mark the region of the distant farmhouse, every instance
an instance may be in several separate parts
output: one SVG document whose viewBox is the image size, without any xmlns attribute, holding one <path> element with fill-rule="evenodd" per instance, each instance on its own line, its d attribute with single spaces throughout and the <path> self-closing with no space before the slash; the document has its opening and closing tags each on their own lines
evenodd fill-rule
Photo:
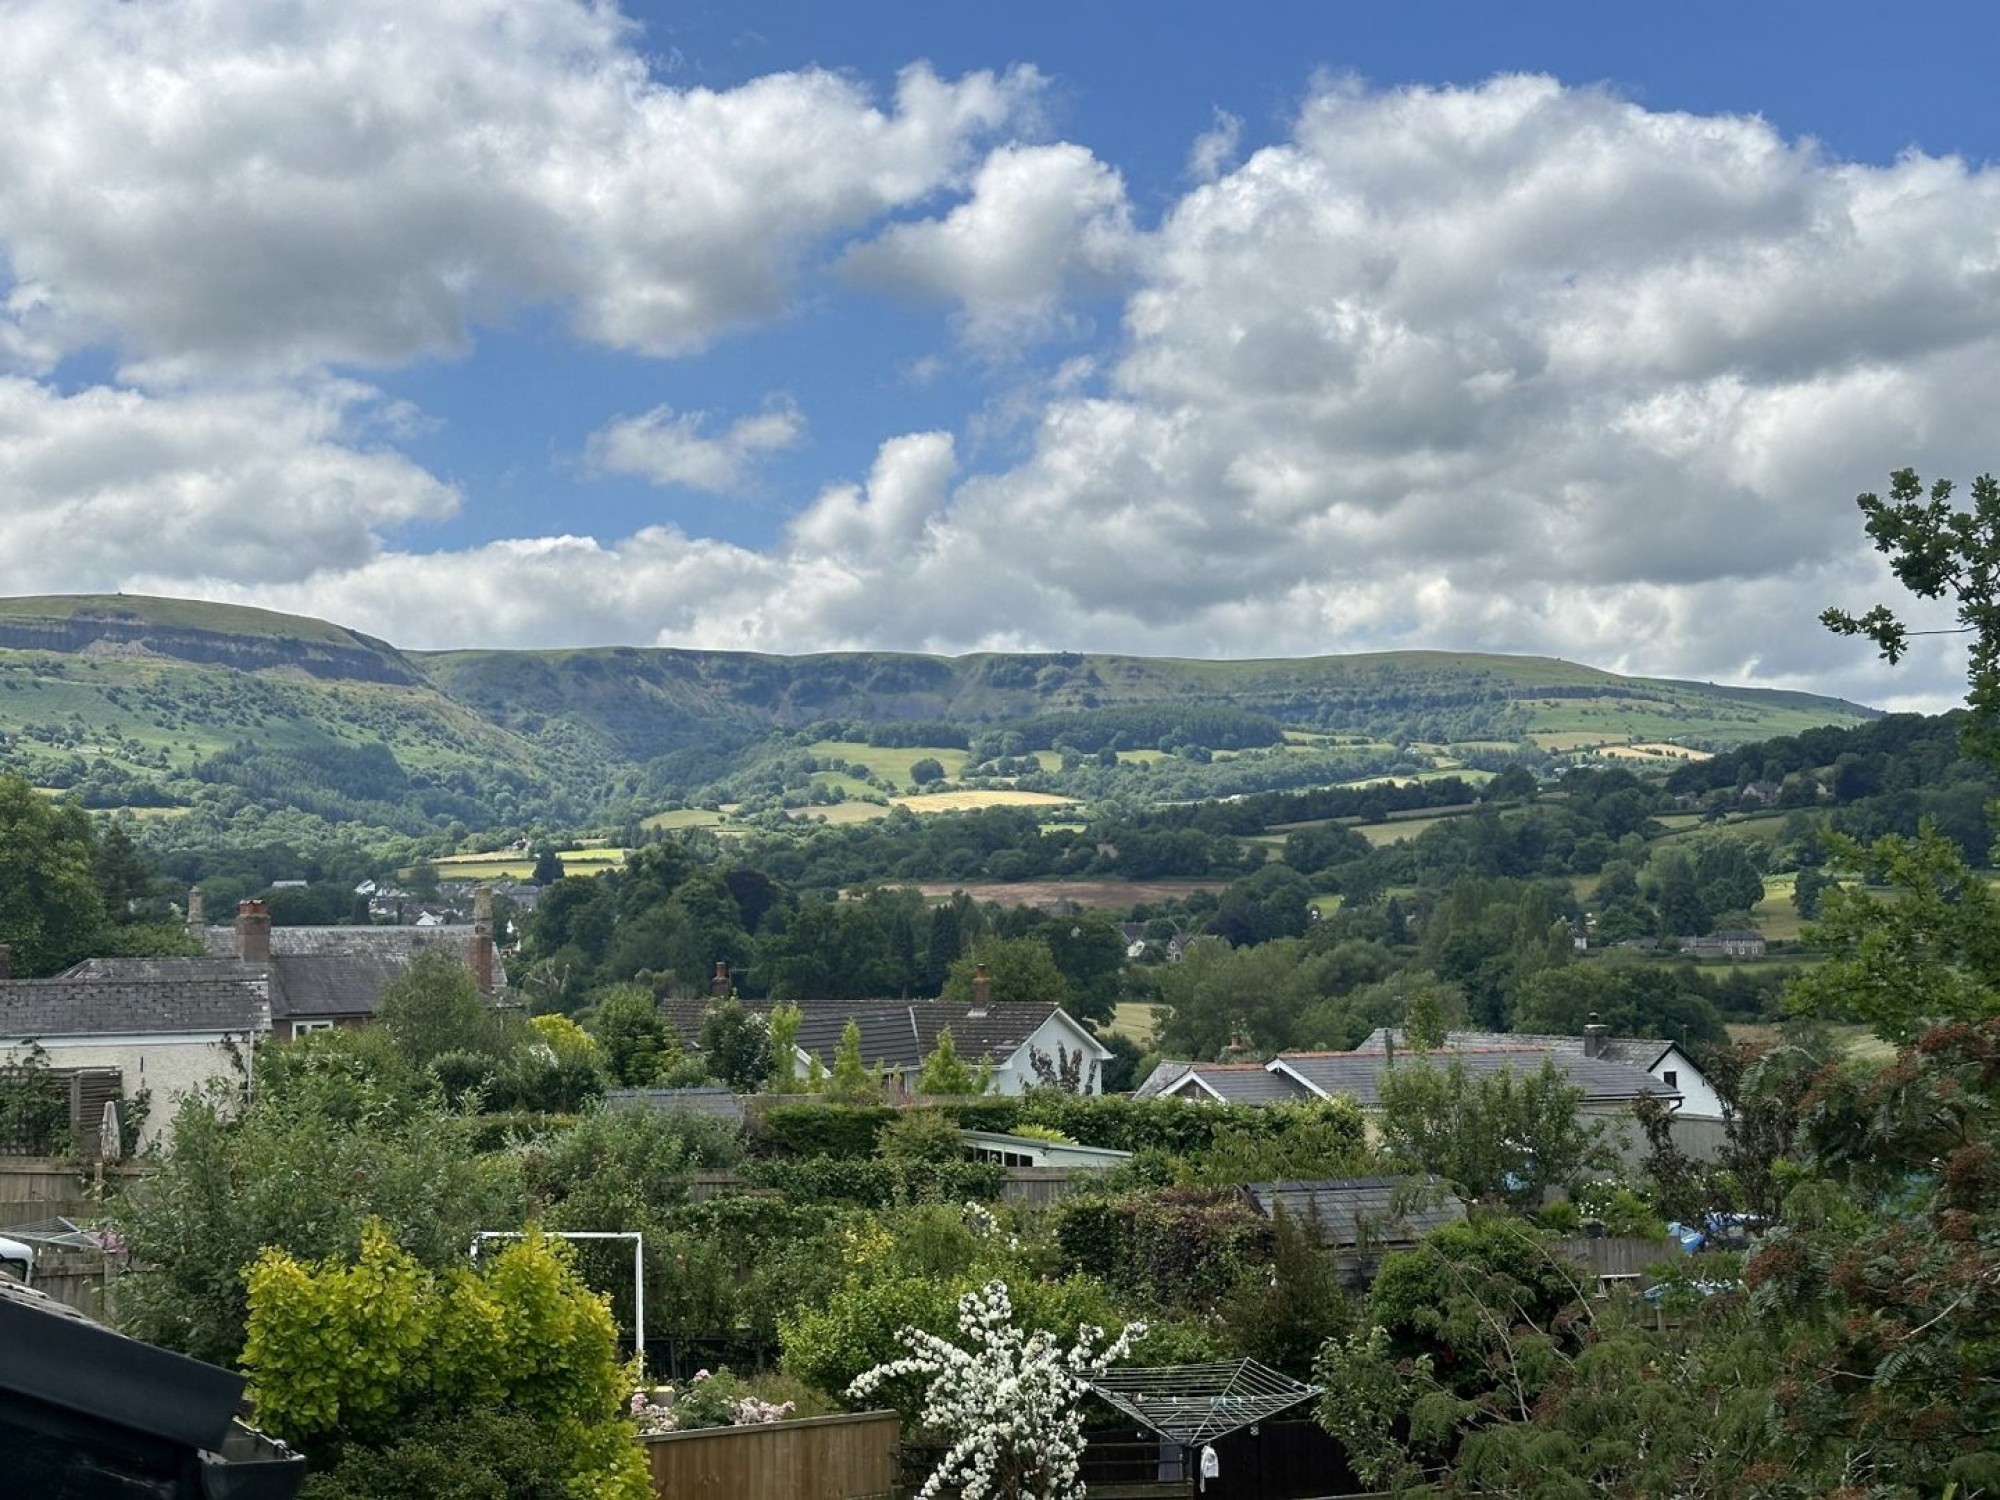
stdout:
<svg viewBox="0 0 2000 1500">
<path fill-rule="evenodd" d="M 401 927 L 274 927 L 264 902 L 243 902 L 233 926 L 206 926 L 198 892 L 191 894 L 187 928 L 210 955 L 202 958 L 93 958 L 46 979 L 11 979 L 9 962 L 0 956 L 0 1055 L 39 1045 L 52 1069 L 116 1072 L 119 1096 L 128 1100 L 149 1092 L 152 1103 L 141 1144 L 158 1136 L 185 1096 L 246 1066 L 254 1043 L 269 1036 L 284 1040 L 318 1029 L 359 1026 L 371 1018 L 381 991 L 425 948 L 440 946 L 461 953 L 483 993 L 499 994 L 505 981 L 495 957 L 489 903 L 481 896 L 471 926 Z M 94 1133 L 97 1120 L 72 1122 Z"/>
</svg>

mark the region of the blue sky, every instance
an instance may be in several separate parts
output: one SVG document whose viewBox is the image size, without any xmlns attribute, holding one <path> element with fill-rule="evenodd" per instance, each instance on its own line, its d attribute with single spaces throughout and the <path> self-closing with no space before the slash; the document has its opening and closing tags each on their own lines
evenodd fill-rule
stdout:
<svg viewBox="0 0 2000 1500">
<path fill-rule="evenodd" d="M 0 590 L 182 593 L 316 613 L 414 647 L 645 643 L 757 649 L 1093 649 L 1220 657 L 1420 648 L 1535 652 L 1645 673 L 1798 687 L 1930 707 L 1957 697 L 1961 663 L 1942 649 L 1889 673 L 1812 623 L 1820 606 L 1894 597 L 1850 502 L 1901 464 L 1967 478 L 1984 467 L 1985 394 L 2000 382 L 2000 192 L 1988 79 L 2000 10 L 1969 6 L 629 4 L 622 12 L 556 0 L 241 4 L 16 0 L 0 76 L 0 560 Z"/>
</svg>

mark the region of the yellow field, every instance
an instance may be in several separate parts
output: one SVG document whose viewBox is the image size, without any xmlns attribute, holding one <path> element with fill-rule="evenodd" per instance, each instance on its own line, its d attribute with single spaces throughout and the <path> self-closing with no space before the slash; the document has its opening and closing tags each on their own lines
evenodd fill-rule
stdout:
<svg viewBox="0 0 2000 1500">
<path fill-rule="evenodd" d="M 916 813 L 961 811 L 1003 806 L 1034 807 L 1076 806 L 1078 799 L 1052 794 L 1000 788 L 996 789 L 964 790 L 896 797 L 891 801 Z"/>
<path fill-rule="evenodd" d="M 485 853 L 445 856 L 431 862 L 443 878 L 470 880 L 527 880 L 532 873 L 534 861 L 529 857 L 512 853 L 491 852 Z M 593 875 L 622 866 L 628 850 L 599 846 L 558 851 L 567 875 Z"/>
<path fill-rule="evenodd" d="M 1622 737 L 1599 731 L 1535 731 L 1529 737 L 1533 743 L 1546 750 L 1561 752 L 1599 748 L 1612 745 L 1626 745 L 1628 741 Z"/>
<path fill-rule="evenodd" d="M 1712 759 L 1712 753 L 1663 742 L 1644 742 L 1604 747 L 1602 753 L 1608 758 L 1654 762 L 1666 760 L 1691 762 Z"/>
</svg>

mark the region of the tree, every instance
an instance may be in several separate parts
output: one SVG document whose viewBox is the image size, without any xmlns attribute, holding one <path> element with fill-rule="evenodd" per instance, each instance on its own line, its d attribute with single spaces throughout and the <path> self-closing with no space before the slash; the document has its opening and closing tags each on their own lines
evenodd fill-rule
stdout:
<svg viewBox="0 0 2000 1500">
<path fill-rule="evenodd" d="M 957 1054 L 950 1028 L 941 1029 L 936 1046 L 924 1061 L 918 1085 L 918 1092 L 928 1095 L 968 1095 L 982 1092 L 975 1070 Z"/>
<path fill-rule="evenodd" d="M 1539 1204 L 1546 1188 L 1568 1186 L 1587 1169 L 1614 1166 L 1616 1157 L 1607 1121 L 1585 1121 L 1577 1109 L 1585 1093 L 1547 1059 L 1532 1073 L 1518 1074 L 1510 1067 L 1476 1076 L 1454 1055 L 1443 1069 L 1420 1057 L 1384 1069 L 1379 1080 L 1382 1143 L 1385 1154 L 1450 1183 L 1471 1198 L 1505 1197 L 1524 1204 Z"/>
<path fill-rule="evenodd" d="M 438 946 L 420 951 L 403 973 L 383 988 L 377 1002 L 376 1020 L 413 1064 L 420 1068 L 445 1052 L 465 1050 L 498 1056 L 505 1050 L 500 1019 L 480 993 L 469 971 L 456 955 Z"/>
<path fill-rule="evenodd" d="M 104 923 L 104 906 L 96 878 L 94 840 L 87 816 L 73 804 L 49 802 L 20 776 L 0 775 L 0 885 L 0 941 L 11 946 L 16 976 L 50 975 L 83 957 Z"/>
<path fill-rule="evenodd" d="M 857 1019 L 850 1018 L 845 1025 L 837 1045 L 827 1092 L 837 1099 L 849 1102 L 868 1102 L 879 1098 L 880 1088 L 862 1056 L 861 1032 Z"/>
<path fill-rule="evenodd" d="M 546 840 L 539 840 L 533 847 L 533 864 L 529 879 L 537 886 L 550 887 L 565 877 L 565 868 L 554 845 Z"/>
<path fill-rule="evenodd" d="M 763 1016 L 746 1011 L 740 1000 L 733 995 L 711 1002 L 704 1013 L 701 1025 L 701 1045 L 711 1074 L 737 1092 L 755 1092 L 762 1087 L 769 1076 L 771 1056 L 768 1024 Z"/>
<path fill-rule="evenodd" d="M 969 1500 L 1074 1500 L 1082 1495 L 1083 1403 L 1089 1380 L 1126 1355 L 1147 1330 L 1143 1323 L 1128 1323 L 1117 1337 L 1100 1348 L 1101 1328 L 1079 1327 L 1074 1345 L 1065 1351 L 1058 1336 L 1042 1330 L 1027 1335 L 1017 1326 L 1006 1283 L 996 1280 L 960 1298 L 958 1344 L 911 1326 L 898 1332 L 911 1354 L 863 1372 L 847 1390 L 851 1398 L 867 1398 L 888 1380 L 919 1376 L 929 1381 L 918 1423 L 947 1442 L 946 1450 L 918 1493 L 925 1500 L 947 1491 Z"/>
<path fill-rule="evenodd" d="M 607 1056 L 607 1072 L 616 1083 L 626 1086 L 647 1086 L 656 1082 L 660 1073 L 677 1051 L 653 994 L 641 984 L 613 985 L 598 1001 L 591 1017 L 591 1028 Z"/>
<path fill-rule="evenodd" d="M 1954 599 L 1960 634 L 1968 634 L 1968 719 L 1964 734 L 1967 752 L 1989 763 L 2000 762 L 2000 483 L 1989 473 L 1972 482 L 1972 509 L 1962 511 L 1950 503 L 1956 485 L 1946 478 L 1935 481 L 1925 502 L 1922 481 L 1913 468 L 1894 471 L 1887 502 L 1869 491 L 1855 500 L 1866 518 L 1866 531 L 1878 551 L 1887 555 L 1897 579 L 1920 599 Z M 1911 635 L 1939 632 L 1910 630 L 1886 605 L 1877 605 L 1858 617 L 1833 606 L 1822 612 L 1821 622 L 1838 635 L 1868 637 L 1892 666 L 1908 652 Z"/>
<path fill-rule="evenodd" d="M 950 1004 L 965 1006 L 972 1002 L 972 983 L 978 967 L 987 969 L 988 999 L 994 1003 L 1051 1003 L 1067 1007 L 1071 1002 L 1070 986 L 1046 943 L 1033 936 L 1010 938 L 991 936 L 979 939 L 968 953 L 952 964 L 941 997 Z"/>
<path fill-rule="evenodd" d="M 434 1272 L 399 1248 L 382 1223 L 370 1221 L 351 1265 L 341 1256 L 309 1264 L 282 1250 L 266 1249 L 248 1272 L 248 1339 L 243 1356 L 261 1425 L 291 1444 L 310 1448 L 323 1466 L 352 1448 L 379 1448 L 397 1443 L 406 1424 L 427 1414 L 485 1408 L 542 1432 L 542 1446 L 554 1451 L 568 1491 L 619 1500 L 644 1500 L 651 1494 L 646 1465 L 622 1416 L 624 1381 L 608 1307 L 579 1281 L 556 1246 L 534 1234 L 501 1249 L 476 1272 L 461 1265 Z M 508 1493 L 523 1493 L 522 1484 L 501 1477 Z"/>
<path fill-rule="evenodd" d="M 923 757 L 916 760 L 911 764 L 909 773 L 911 781 L 918 786 L 928 786 L 946 779 L 946 771 L 941 761 L 934 757 Z"/>
</svg>

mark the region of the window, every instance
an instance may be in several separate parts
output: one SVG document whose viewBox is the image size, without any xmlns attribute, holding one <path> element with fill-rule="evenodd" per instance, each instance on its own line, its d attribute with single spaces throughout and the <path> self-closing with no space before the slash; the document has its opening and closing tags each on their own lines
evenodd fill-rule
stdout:
<svg viewBox="0 0 2000 1500">
<path fill-rule="evenodd" d="M 315 1020 L 293 1021 L 291 1030 L 294 1037 L 310 1032 L 334 1029 L 335 1023 L 331 1020 Z"/>
<path fill-rule="evenodd" d="M 1671 1089 L 1678 1089 L 1677 1070 L 1665 1070 L 1662 1076 L 1664 1084 Z"/>
</svg>

